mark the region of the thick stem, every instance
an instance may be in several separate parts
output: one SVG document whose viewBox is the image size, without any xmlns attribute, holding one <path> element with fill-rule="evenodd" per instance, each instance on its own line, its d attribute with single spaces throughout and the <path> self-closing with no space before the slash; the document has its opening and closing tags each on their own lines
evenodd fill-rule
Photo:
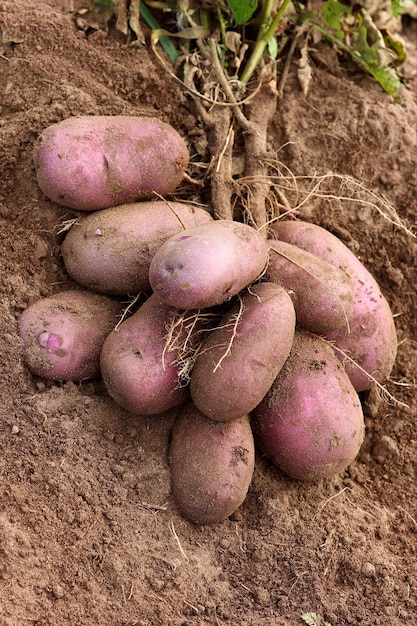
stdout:
<svg viewBox="0 0 417 626">
<path fill-rule="evenodd" d="M 232 193 L 232 159 L 233 133 L 231 129 L 231 123 L 232 113 L 229 107 L 216 107 L 209 113 L 208 124 L 208 143 L 210 152 L 212 157 L 211 166 L 211 199 L 214 216 L 219 219 L 233 220 L 233 212 L 231 199 Z"/>
<path fill-rule="evenodd" d="M 247 211 L 256 228 L 260 230 L 267 237 L 266 223 L 268 219 L 265 202 L 270 189 L 270 184 L 268 176 L 268 167 L 266 163 L 267 153 L 267 139 L 268 125 L 276 111 L 277 99 L 276 79 L 275 77 L 265 84 L 260 93 L 260 97 L 255 99 L 249 109 L 249 118 L 251 131 L 245 133 L 245 176 L 248 180 L 248 186 L 250 190 L 247 200 Z"/>
<path fill-rule="evenodd" d="M 269 40 L 273 35 L 291 0 L 283 0 L 282 4 L 269 26 L 268 23 L 270 19 L 272 8 L 272 3 L 270 2 L 266 4 L 261 23 L 258 39 L 240 78 L 241 83 L 247 84 L 256 69 L 259 62 L 264 52 L 266 46 Z"/>
</svg>

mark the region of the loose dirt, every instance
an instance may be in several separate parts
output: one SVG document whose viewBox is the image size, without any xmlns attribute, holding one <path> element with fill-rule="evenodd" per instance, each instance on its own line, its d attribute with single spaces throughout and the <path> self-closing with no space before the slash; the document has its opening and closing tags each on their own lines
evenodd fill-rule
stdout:
<svg viewBox="0 0 417 626">
<path fill-rule="evenodd" d="M 213 526 L 195 526 L 180 515 L 170 492 L 167 446 L 175 412 L 150 418 L 131 416 L 115 405 L 100 382 L 55 384 L 33 377 L 24 366 L 15 324 L 20 314 L 32 301 L 72 286 L 60 257 L 60 225 L 75 214 L 47 200 L 37 186 L 32 159 L 33 144 L 40 132 L 50 124 L 73 115 L 120 114 L 154 116 L 173 125 L 187 139 L 194 162 L 207 159 L 203 132 L 192 102 L 147 49 L 127 47 L 121 33 L 99 31 L 87 36 L 76 28 L 71 14 L 77 2 L 4 0 L 0 4 L 0 22 L 4 41 L 0 53 L 0 294 L 1 335 L 0 354 L 0 626 L 64 626 L 220 626 L 301 626 L 303 613 L 315 612 L 332 625 L 401 626 L 413 624 L 417 611 L 416 588 L 416 283 L 416 243 L 410 235 L 385 220 L 372 205 L 356 201 L 358 190 L 352 179 L 385 196 L 409 227 L 416 223 L 416 27 L 409 23 L 403 33 L 410 57 L 404 68 L 406 88 L 402 105 L 396 104 L 369 79 L 316 59 L 309 93 L 304 97 L 296 75 L 296 56 L 269 129 L 268 148 L 297 178 L 298 187 L 311 189 L 312 179 L 332 172 L 300 212 L 338 235 L 374 274 L 393 309 L 399 337 L 398 359 L 386 388 L 410 408 L 396 407 L 380 399 L 375 391 L 363 395 L 367 429 L 365 441 L 357 461 L 342 475 L 310 485 L 289 480 L 262 458 L 257 458 L 254 479 L 245 503 L 229 520 Z"/>
</svg>

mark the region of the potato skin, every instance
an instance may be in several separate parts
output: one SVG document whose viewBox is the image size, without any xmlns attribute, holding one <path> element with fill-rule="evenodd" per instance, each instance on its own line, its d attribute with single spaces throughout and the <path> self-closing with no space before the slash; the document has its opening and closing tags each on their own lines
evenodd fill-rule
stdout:
<svg viewBox="0 0 417 626">
<path fill-rule="evenodd" d="M 223 317 L 217 328 L 209 333 L 195 362 L 191 376 L 190 389 L 193 402 L 201 412 L 212 419 L 227 422 L 247 414 L 258 405 L 274 381 L 290 352 L 293 340 L 295 327 L 295 311 L 290 297 L 283 288 L 272 283 L 265 282 L 251 287 L 249 292 L 242 295 L 241 302 L 236 302 Z M 223 358 L 231 341 L 230 352 Z M 239 314 L 239 320 L 236 326 L 236 318 Z"/>
<path fill-rule="evenodd" d="M 149 282 L 149 269 L 152 258 L 161 245 L 170 237 L 188 228 L 212 221 L 212 217 L 202 209 L 181 203 L 160 201 L 144 201 L 109 208 L 82 216 L 70 230 L 66 236 L 61 247 L 61 252 L 67 272 L 76 282 L 88 288 L 101 293 L 118 296 L 135 295 L 140 292 L 149 293 L 151 290 Z"/>
<path fill-rule="evenodd" d="M 189 230 L 185 233 L 176 235 L 167 240 L 159 249 L 151 262 L 149 276 L 151 287 L 165 303 L 180 309 L 195 309 L 212 307 L 228 300 L 248 285 L 255 281 L 266 265 L 268 257 L 268 248 L 265 240 L 254 228 L 242 223 L 226 220 L 214 220 L 213 222 Z"/>
<path fill-rule="evenodd" d="M 22 314 L 18 322 L 18 332 L 23 342 L 23 359 L 29 370 L 36 375 L 51 380 L 77 380 L 100 378 L 100 351 L 105 339 L 117 323 L 121 310 L 121 304 L 107 297 L 86 291 L 69 290 L 42 299 L 30 305 Z"/>
<path fill-rule="evenodd" d="M 289 243 L 270 239 L 268 243 L 270 247 L 270 257 L 268 266 L 265 274 L 265 278 L 282 286 L 291 292 L 296 313 L 298 323 L 306 329 L 319 334 L 338 328 L 348 331 L 348 317 L 353 313 L 354 299 L 353 284 L 347 273 L 322 259 Z"/>
<path fill-rule="evenodd" d="M 174 497 L 182 514 L 190 520 L 198 524 L 210 524 L 223 521 L 233 513 L 245 500 L 253 476 L 255 455 L 253 438 L 248 415 L 227 424 L 213 421 L 201 414 L 191 402 L 183 407 L 174 424 L 169 451 L 169 458 L 171 482 Z"/>
<path fill-rule="evenodd" d="M 354 309 L 349 318 L 350 333 L 346 333 L 344 329 L 330 331 L 322 334 L 357 363 L 358 367 L 344 357 L 344 355 L 335 350 L 336 355 L 343 363 L 355 389 L 359 392 L 370 388 L 373 382 L 368 373 L 379 383 L 384 383 L 391 371 L 396 358 L 397 348 L 397 336 L 393 316 L 387 301 L 381 292 L 378 284 L 361 262 L 340 240 L 327 230 L 317 225 L 299 221 L 282 221 L 273 225 L 272 230 L 280 240 L 296 245 L 323 259 L 348 273 L 352 280 L 354 292 Z"/>
<path fill-rule="evenodd" d="M 165 195 L 175 190 L 181 180 L 189 158 L 187 147 L 179 134 L 168 124 L 153 118 L 133 116 L 78 116 L 66 119 L 45 129 L 38 138 L 34 147 L 33 156 L 39 187 L 47 197 L 61 205 L 80 211 L 91 211 L 152 197 L 154 192 Z"/>
<path fill-rule="evenodd" d="M 178 354 L 174 351 L 164 351 L 167 334 L 167 328 L 176 311 L 161 302 L 156 295 L 152 295 L 133 315 L 122 322 L 117 329 L 110 333 L 103 344 L 100 361 L 103 380 L 110 396 L 122 407 L 133 414 L 150 415 L 159 413 L 181 404 L 189 397 L 189 388 L 180 386 L 178 367 L 172 364 Z"/>
<path fill-rule="evenodd" d="M 293 478 L 306 481 L 318 480 L 342 472 L 357 456 L 364 437 L 364 418 L 359 398 L 340 362 L 335 356 L 331 347 L 323 339 L 304 330 L 296 330 L 290 355 L 265 397 L 251 414 L 255 443 L 284 473 Z"/>
</svg>

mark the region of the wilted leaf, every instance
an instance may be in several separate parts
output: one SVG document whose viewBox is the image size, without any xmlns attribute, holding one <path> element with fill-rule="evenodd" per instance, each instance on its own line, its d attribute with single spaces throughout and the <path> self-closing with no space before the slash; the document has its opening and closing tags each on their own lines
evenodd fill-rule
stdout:
<svg viewBox="0 0 417 626">
<path fill-rule="evenodd" d="M 303 48 L 301 51 L 301 57 L 298 64 L 297 76 L 301 86 L 303 93 L 304 97 L 307 97 L 310 84 L 312 77 L 312 71 L 311 66 L 309 61 L 307 48 Z"/>
</svg>

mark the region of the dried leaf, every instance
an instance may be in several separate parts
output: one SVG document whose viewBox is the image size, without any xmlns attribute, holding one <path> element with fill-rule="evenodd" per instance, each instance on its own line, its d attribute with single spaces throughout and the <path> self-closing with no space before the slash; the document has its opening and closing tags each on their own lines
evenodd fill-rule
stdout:
<svg viewBox="0 0 417 626">
<path fill-rule="evenodd" d="M 301 86 L 304 97 L 307 97 L 312 76 L 312 72 L 311 65 L 309 60 L 307 48 L 305 46 L 301 51 L 301 57 L 298 64 L 297 76 Z"/>
</svg>

